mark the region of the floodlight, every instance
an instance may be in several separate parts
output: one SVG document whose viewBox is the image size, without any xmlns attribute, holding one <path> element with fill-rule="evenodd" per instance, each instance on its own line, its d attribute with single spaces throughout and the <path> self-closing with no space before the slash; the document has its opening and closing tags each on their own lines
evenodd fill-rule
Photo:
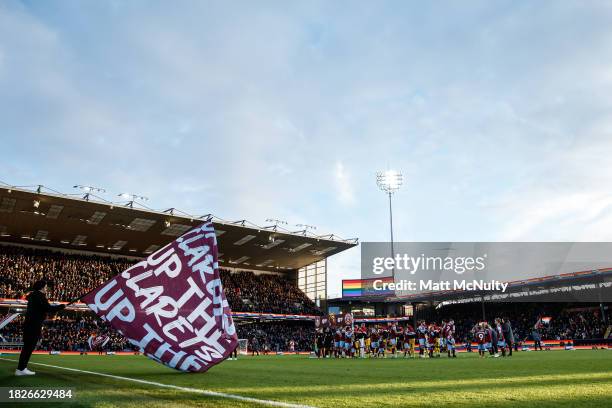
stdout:
<svg viewBox="0 0 612 408">
<path fill-rule="evenodd" d="M 107 191 L 106 190 L 102 188 L 85 185 L 74 185 L 73 188 L 76 188 L 84 191 L 87 193 L 93 193 L 91 192 L 100 193 L 104 193 Z"/>
<path fill-rule="evenodd" d="M 388 194 L 389 200 L 389 211 L 390 233 L 390 242 L 391 258 L 395 257 L 394 247 L 393 224 L 392 201 L 392 194 L 399 190 L 403 182 L 403 175 L 398 171 L 392 169 L 376 173 L 376 181 L 379 188 L 384 192 Z M 393 278 L 395 275 L 395 267 L 392 270 Z"/>
<path fill-rule="evenodd" d="M 403 182 L 403 176 L 400 171 L 392 170 L 388 170 L 383 172 L 378 172 L 376 176 L 377 180 L 377 184 L 380 189 L 385 192 L 391 194 L 397 191 L 401 186 Z"/>
</svg>

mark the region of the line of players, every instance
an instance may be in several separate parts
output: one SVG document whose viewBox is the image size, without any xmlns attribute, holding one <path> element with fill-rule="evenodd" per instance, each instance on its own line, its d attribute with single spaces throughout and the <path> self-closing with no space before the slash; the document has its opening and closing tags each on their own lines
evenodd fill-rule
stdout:
<svg viewBox="0 0 612 408">
<path fill-rule="evenodd" d="M 452 319 L 448 321 L 443 320 L 441 326 L 435 323 L 427 324 L 423 319 L 416 328 L 409 324 L 404 327 L 394 324 L 385 327 L 377 325 L 368 329 L 364 324 L 358 327 L 347 326 L 343 328 L 319 330 L 316 336 L 316 351 L 317 357 L 322 358 L 334 357 L 339 358 L 369 358 L 397 358 L 403 354 L 404 358 L 417 357 L 417 343 L 419 358 L 438 357 L 445 351 L 450 359 L 456 357 L 455 342 L 455 324 Z"/>
<path fill-rule="evenodd" d="M 455 325 L 454 320 L 442 320 L 441 326 L 434 323 L 427 324 L 424 320 L 420 321 L 415 330 L 412 325 L 408 324 L 404 327 L 394 324 L 386 327 L 377 325 L 368 329 L 364 324 L 358 327 L 347 326 L 343 328 L 319 330 L 316 335 L 316 353 L 318 358 L 367 358 L 397 358 L 403 354 L 404 358 L 411 357 L 416 358 L 417 343 L 419 358 L 428 358 L 440 357 L 442 352 L 446 352 L 449 358 L 456 358 Z M 471 331 L 480 356 L 484 358 L 487 352 L 493 357 L 498 357 L 501 349 L 502 357 L 506 357 L 506 349 L 512 355 L 511 345 L 506 343 L 501 318 L 496 318 L 494 328 L 486 322 L 478 323 Z"/>
</svg>

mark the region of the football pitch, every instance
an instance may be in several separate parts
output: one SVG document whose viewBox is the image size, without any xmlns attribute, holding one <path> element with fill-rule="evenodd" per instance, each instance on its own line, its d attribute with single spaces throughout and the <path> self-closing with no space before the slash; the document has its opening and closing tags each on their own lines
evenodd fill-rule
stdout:
<svg viewBox="0 0 612 408">
<path fill-rule="evenodd" d="M 13 377 L 15 356 L 5 354 L 0 357 L 0 387 L 62 387 L 76 389 L 73 403 L 15 403 L 10 406 L 36 407 L 70 406 L 77 407 L 161 407 L 168 408 L 188 406 L 221 407 L 267 406 L 252 400 L 246 400 L 241 397 L 315 407 L 369 407 L 390 406 L 452 408 L 465 407 L 612 407 L 612 350 L 579 350 L 574 351 L 518 352 L 511 358 L 478 358 L 477 353 L 462 353 L 455 359 L 377 359 L 355 360 L 343 359 L 319 360 L 301 356 L 275 356 L 243 357 L 237 361 L 226 361 L 203 374 L 184 374 L 165 367 L 141 356 L 71 356 L 34 355 L 29 368 L 38 372 L 34 377 Z"/>
</svg>

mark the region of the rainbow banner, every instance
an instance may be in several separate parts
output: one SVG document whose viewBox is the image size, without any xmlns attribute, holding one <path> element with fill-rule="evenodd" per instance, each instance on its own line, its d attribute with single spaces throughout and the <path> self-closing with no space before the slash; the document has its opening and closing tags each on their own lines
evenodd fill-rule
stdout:
<svg viewBox="0 0 612 408">
<path fill-rule="evenodd" d="M 379 280 L 378 287 L 383 283 L 390 283 L 394 282 L 393 277 L 382 277 L 384 278 L 372 279 L 364 279 L 342 280 L 342 298 L 350 297 L 348 298 L 367 296 L 389 296 L 394 295 L 394 290 L 381 290 L 383 289 L 376 290 L 374 287 L 374 282 Z"/>
<path fill-rule="evenodd" d="M 362 280 L 359 279 L 355 280 L 342 280 L 342 297 L 357 297 L 362 296 Z"/>
</svg>

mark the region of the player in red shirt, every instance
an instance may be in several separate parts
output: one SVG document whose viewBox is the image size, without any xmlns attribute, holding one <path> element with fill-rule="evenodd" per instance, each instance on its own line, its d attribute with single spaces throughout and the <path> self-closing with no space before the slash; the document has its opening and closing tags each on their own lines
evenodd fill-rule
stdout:
<svg viewBox="0 0 612 408">
<path fill-rule="evenodd" d="M 440 330 L 441 330 L 440 343 L 440 348 L 441 352 L 447 351 L 446 342 L 447 323 L 446 319 L 443 319 L 441 323 Z"/>
<path fill-rule="evenodd" d="M 497 343 L 498 348 L 502 350 L 502 356 L 505 357 L 506 355 L 506 345 L 505 338 L 503 333 L 501 319 L 496 317 L 495 322 L 495 328 L 497 335 L 498 345 Z"/>
<path fill-rule="evenodd" d="M 491 339 L 490 333 L 485 329 L 484 323 L 479 323 L 476 328 L 474 337 L 478 345 L 478 351 L 481 358 L 484 358 L 488 347 L 488 343 L 490 343 Z"/>
<path fill-rule="evenodd" d="M 428 329 L 429 339 L 429 354 L 430 358 L 436 357 L 440 357 L 440 340 L 441 328 L 435 323 L 431 323 Z"/>
<path fill-rule="evenodd" d="M 397 328 L 395 324 L 394 324 L 390 327 L 388 337 L 389 337 L 390 357 L 391 358 L 396 358 L 397 344 L 398 333 Z"/>
<path fill-rule="evenodd" d="M 419 354 L 421 358 L 424 358 L 424 353 L 426 346 L 427 348 L 428 329 L 426 324 L 424 320 L 421 320 L 421 321 L 419 325 L 416 330 L 416 332 L 419 344 Z"/>
<path fill-rule="evenodd" d="M 409 356 L 415 357 L 415 350 L 416 332 L 414 328 L 408 323 L 404 331 L 404 357 L 405 359 L 407 352 Z"/>
<path fill-rule="evenodd" d="M 445 341 L 448 357 L 451 358 L 451 351 L 452 353 L 452 357 L 456 359 L 455 342 L 454 335 L 455 331 L 455 327 L 454 320 L 450 319 L 446 324 L 444 332 Z"/>
<path fill-rule="evenodd" d="M 371 333 L 371 338 L 370 349 L 371 353 L 370 356 L 374 358 L 376 358 L 378 353 L 379 340 L 380 336 L 376 325 L 372 330 Z"/>
<path fill-rule="evenodd" d="M 343 347 L 343 335 L 340 330 L 341 329 L 337 329 L 334 335 L 334 355 L 337 359 L 338 358 L 342 355 L 341 354 Z"/>
</svg>

